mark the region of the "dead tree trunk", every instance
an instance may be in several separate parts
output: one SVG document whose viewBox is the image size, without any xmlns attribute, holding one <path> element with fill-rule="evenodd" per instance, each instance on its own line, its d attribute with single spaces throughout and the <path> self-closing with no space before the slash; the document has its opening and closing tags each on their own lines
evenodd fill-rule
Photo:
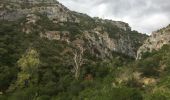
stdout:
<svg viewBox="0 0 170 100">
<path fill-rule="evenodd" d="M 84 60 L 83 57 L 85 49 L 83 47 L 79 46 L 78 47 L 78 48 L 73 51 L 74 58 L 73 56 L 74 64 L 74 66 L 75 78 L 76 79 L 78 80 L 80 75 L 80 71 L 83 64 L 84 64 Z"/>
</svg>

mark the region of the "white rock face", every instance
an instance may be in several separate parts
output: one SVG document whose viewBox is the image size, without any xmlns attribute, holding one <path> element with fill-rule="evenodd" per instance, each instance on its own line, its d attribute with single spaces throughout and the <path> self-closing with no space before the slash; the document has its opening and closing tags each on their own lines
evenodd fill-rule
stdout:
<svg viewBox="0 0 170 100">
<path fill-rule="evenodd" d="M 105 19 L 104 20 L 96 17 L 94 18 L 96 23 L 100 22 L 103 23 L 111 22 L 111 24 L 122 29 L 126 31 L 131 30 L 131 27 L 128 26 L 130 25 L 124 22 L 118 21 L 116 21 Z"/>
<path fill-rule="evenodd" d="M 74 15 L 70 13 L 70 10 L 69 10 L 61 4 L 59 3 L 55 0 L 9 0 L 7 1 L 3 0 L 1 4 L 0 5 L 0 19 L 7 20 L 11 20 L 11 21 L 19 19 L 26 16 L 27 15 L 33 13 L 39 13 L 47 15 L 47 17 L 51 20 L 52 20 L 57 23 L 58 22 L 66 22 L 68 21 L 73 22 L 77 22 L 78 20 Z"/>
<path fill-rule="evenodd" d="M 67 31 L 47 31 L 44 33 L 40 33 L 40 36 L 43 38 L 44 37 L 50 40 L 56 40 L 63 41 L 69 43 L 70 43 L 70 38 L 69 37 L 70 33 Z"/>
<path fill-rule="evenodd" d="M 168 44 L 170 44 L 170 25 L 168 26 L 167 27 L 152 33 L 152 34 L 144 43 L 139 49 L 137 53 L 137 58 L 135 59 L 141 59 L 142 54 L 146 52 L 152 52 L 153 50 L 157 50 L 161 49 L 163 45 Z"/>
<path fill-rule="evenodd" d="M 116 52 L 122 53 L 129 56 L 134 57 L 136 56 L 136 52 L 134 50 L 133 46 L 131 45 L 132 43 L 128 37 L 121 36 L 119 37 L 121 38 L 117 39 L 110 38 L 108 33 L 106 32 L 102 32 L 104 33 L 97 31 L 86 31 L 84 34 L 86 40 L 88 40 L 89 49 L 91 49 L 92 54 L 99 54 L 97 55 L 103 58 L 108 57 L 113 57 L 111 56 L 113 51 Z"/>
</svg>

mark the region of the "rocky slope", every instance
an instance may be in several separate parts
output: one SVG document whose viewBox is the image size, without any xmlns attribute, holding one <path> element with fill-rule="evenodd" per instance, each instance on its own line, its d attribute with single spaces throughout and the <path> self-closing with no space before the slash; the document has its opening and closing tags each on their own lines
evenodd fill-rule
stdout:
<svg viewBox="0 0 170 100">
<path fill-rule="evenodd" d="M 153 50 L 157 50 L 161 49 L 163 45 L 168 44 L 170 44 L 170 25 L 157 31 L 152 33 L 152 34 L 144 43 L 139 49 L 137 53 L 137 59 L 141 59 L 142 54 L 146 52 L 152 52 Z"/>
<path fill-rule="evenodd" d="M 74 44 L 78 44 L 81 45 L 86 48 L 89 52 L 97 57 L 102 58 L 112 58 L 112 54 L 113 52 L 117 52 L 122 53 L 131 57 L 136 57 L 136 52 L 138 48 L 143 42 L 146 38 L 147 36 L 139 33 L 135 31 L 132 31 L 128 24 L 123 22 L 117 21 L 98 19 L 100 18 L 92 18 L 84 14 L 79 13 L 71 11 L 55 0 L 1 0 L 0 7 L 0 20 L 17 21 L 21 19 L 25 20 L 20 23 L 22 27 L 20 27 L 22 31 L 28 34 L 36 32 L 38 32 L 41 38 L 47 38 L 53 40 L 63 41 L 70 45 Z M 79 40 L 83 41 L 80 43 L 79 44 Z M 82 45 L 81 43 L 85 43 Z"/>
<path fill-rule="evenodd" d="M 77 21 L 74 15 L 73 17 L 73 14 L 70 14 L 69 10 L 61 4 L 59 3 L 55 0 L 2 0 L 0 6 L 1 11 L 0 12 L 0 19 L 9 20 L 13 21 L 24 17 L 29 14 L 36 13 L 41 13 L 47 15 L 49 19 L 54 21 L 55 22 L 61 21 L 60 22 L 72 21 L 76 22 Z"/>
</svg>

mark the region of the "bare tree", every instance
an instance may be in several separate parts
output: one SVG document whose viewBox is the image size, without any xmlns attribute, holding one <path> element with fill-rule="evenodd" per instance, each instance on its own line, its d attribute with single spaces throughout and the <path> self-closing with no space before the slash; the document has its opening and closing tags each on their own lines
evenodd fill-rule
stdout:
<svg viewBox="0 0 170 100">
<path fill-rule="evenodd" d="M 77 45 L 75 49 L 73 51 L 74 58 L 73 56 L 74 64 L 74 69 L 75 77 L 78 81 L 80 75 L 80 71 L 82 66 L 85 62 L 85 59 L 83 58 L 85 50 L 85 48 L 81 47 L 83 46 Z"/>
</svg>

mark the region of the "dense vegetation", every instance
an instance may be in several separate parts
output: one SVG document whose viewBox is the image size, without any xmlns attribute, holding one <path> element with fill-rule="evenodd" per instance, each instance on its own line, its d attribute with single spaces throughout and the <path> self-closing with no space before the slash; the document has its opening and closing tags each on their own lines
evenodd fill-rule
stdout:
<svg viewBox="0 0 170 100">
<path fill-rule="evenodd" d="M 170 86 L 169 88 L 170 79 L 169 75 L 170 71 L 170 46 L 166 45 L 161 50 L 150 53 L 145 53 L 142 59 L 138 61 L 121 54 L 113 52 L 113 58 L 104 60 L 95 58 L 94 56 L 86 52 L 84 58 L 88 59 L 85 64 L 82 65 L 81 71 L 79 79 L 75 79 L 73 69 L 72 59 L 72 54 L 68 53 L 61 53 L 64 51 L 73 47 L 69 46 L 64 42 L 53 40 L 49 40 L 45 38 L 40 38 L 38 32 L 34 32 L 29 34 L 23 33 L 20 29 L 20 22 L 15 22 L 1 21 L 0 28 L 0 100 L 169 100 L 170 98 Z M 80 33 L 80 30 L 76 27 L 81 27 L 90 28 L 86 24 L 82 24 L 86 26 L 77 26 L 76 24 L 70 25 L 70 23 L 64 24 L 65 26 L 60 26 L 50 25 L 50 21 L 45 18 L 39 21 L 37 25 L 41 25 L 45 29 L 53 30 L 57 28 L 62 30 L 62 28 L 66 28 L 73 33 Z M 156 81 L 149 84 L 139 81 L 145 78 L 156 79 Z M 134 73 L 141 73 L 138 79 L 135 77 Z M 109 31 L 113 30 L 120 31 L 120 30 L 113 29 L 108 27 L 107 30 Z M 134 31 L 131 36 L 136 37 L 136 32 Z M 44 26 L 43 23 L 49 24 Z M 85 23 L 83 19 L 81 23 Z"/>
</svg>

